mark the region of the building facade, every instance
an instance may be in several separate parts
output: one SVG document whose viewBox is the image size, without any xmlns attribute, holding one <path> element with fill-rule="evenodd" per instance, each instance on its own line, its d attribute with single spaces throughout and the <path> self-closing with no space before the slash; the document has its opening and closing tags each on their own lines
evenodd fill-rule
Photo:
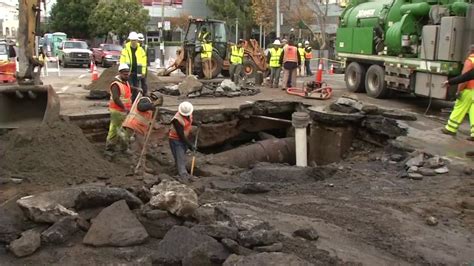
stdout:
<svg viewBox="0 0 474 266">
<path fill-rule="evenodd" d="M 18 25 L 19 25 L 18 14 L 18 1 L 8 0 L 0 0 L 0 21 L 1 25 L 0 30 L 1 30 L 0 34 L 0 38 L 15 39 L 17 35 Z"/>
</svg>

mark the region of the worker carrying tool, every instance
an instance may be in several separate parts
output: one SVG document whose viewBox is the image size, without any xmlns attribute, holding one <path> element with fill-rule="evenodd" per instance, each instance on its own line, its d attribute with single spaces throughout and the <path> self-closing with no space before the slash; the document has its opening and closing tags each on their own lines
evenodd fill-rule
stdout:
<svg viewBox="0 0 474 266">
<path fill-rule="evenodd" d="M 117 151 L 130 153 L 128 150 L 128 146 L 129 136 L 127 131 L 123 130 L 122 125 L 127 115 L 130 111 L 132 106 L 132 89 L 138 92 L 136 93 L 142 92 L 140 88 L 131 87 L 129 83 L 130 69 L 127 64 L 120 64 L 118 69 L 119 73 L 109 87 L 110 93 L 109 107 L 110 115 L 110 124 L 106 142 L 106 155 L 112 157 Z"/>
<path fill-rule="evenodd" d="M 146 172 L 151 173 L 154 171 L 146 166 L 146 157 L 144 155 L 148 140 L 150 136 L 154 122 L 155 122 L 158 111 L 155 109 L 163 104 L 163 96 L 158 92 L 152 92 L 149 97 L 147 96 L 139 96 L 136 101 L 132 106 L 130 112 L 125 119 L 122 125 L 127 131 L 127 135 L 131 136 L 133 134 L 135 139 L 134 143 L 136 147 L 131 149 L 141 151 L 139 160 L 139 165 L 141 165 Z"/>
<path fill-rule="evenodd" d="M 457 99 L 455 103 L 454 108 L 450 116 L 446 126 L 442 129 L 442 133 L 450 135 L 456 135 L 457 131 L 459 127 L 462 123 L 466 114 L 469 113 L 470 127 L 470 135 L 468 138 L 469 141 L 474 141 L 474 105 L 473 107 L 474 99 L 474 79 L 469 81 L 458 85 L 456 96 Z M 464 67 L 462 71 L 462 74 L 468 73 L 470 71 L 474 68 L 474 45 L 470 45 L 470 54 L 464 63 Z"/>
<path fill-rule="evenodd" d="M 171 122 L 172 125 L 169 131 L 169 140 L 170 146 L 177 168 L 179 176 L 185 180 L 189 180 L 192 176 L 187 172 L 186 167 L 186 152 L 188 149 L 192 151 L 196 151 L 196 146 L 192 144 L 189 138 L 191 132 L 193 119 L 192 115 L 193 111 L 193 105 L 189 102 L 186 101 L 181 103 L 178 107 L 178 111 L 173 118 Z"/>
<path fill-rule="evenodd" d="M 231 79 L 233 82 L 237 83 L 241 76 L 242 68 L 244 53 L 244 48 L 242 47 L 244 43 L 244 39 L 240 39 L 237 44 L 231 46 L 230 63 L 231 63 L 229 71 Z"/>
</svg>

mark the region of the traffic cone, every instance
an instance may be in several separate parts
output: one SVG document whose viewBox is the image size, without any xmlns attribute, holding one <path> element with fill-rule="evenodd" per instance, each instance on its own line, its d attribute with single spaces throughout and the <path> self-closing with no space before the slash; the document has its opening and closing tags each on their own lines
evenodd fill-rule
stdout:
<svg viewBox="0 0 474 266">
<path fill-rule="evenodd" d="M 318 67 L 317 73 L 316 76 L 316 82 L 318 83 L 322 83 L 323 69 L 322 60 L 320 60 Z"/>
<path fill-rule="evenodd" d="M 92 61 L 91 59 L 89 72 L 92 73 L 93 73 L 95 63 L 93 59 Z"/>
<path fill-rule="evenodd" d="M 98 79 L 99 78 L 99 74 L 96 66 L 94 62 L 92 62 L 93 67 L 92 68 L 92 81 L 94 81 Z"/>
<path fill-rule="evenodd" d="M 334 66 L 335 65 L 331 64 L 329 72 L 330 75 L 333 75 L 334 73 Z"/>
</svg>

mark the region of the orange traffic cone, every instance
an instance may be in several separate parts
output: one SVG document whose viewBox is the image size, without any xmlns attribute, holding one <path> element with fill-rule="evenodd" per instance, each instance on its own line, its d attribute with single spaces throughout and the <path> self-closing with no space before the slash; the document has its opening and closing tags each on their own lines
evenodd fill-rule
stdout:
<svg viewBox="0 0 474 266">
<path fill-rule="evenodd" d="M 92 81 L 94 81 L 98 79 L 99 78 L 99 74 L 96 66 L 94 62 L 92 62 Z"/>
<path fill-rule="evenodd" d="M 334 66 L 335 65 L 331 64 L 329 72 L 330 75 L 333 75 L 334 73 Z"/>
<path fill-rule="evenodd" d="M 90 65 L 90 67 L 89 72 L 92 73 L 93 73 L 94 68 L 94 64 L 95 64 L 94 60 L 91 60 Z"/>
<path fill-rule="evenodd" d="M 320 60 L 318 67 L 318 69 L 316 75 L 316 81 L 317 83 L 321 83 L 322 81 L 323 69 L 322 60 Z"/>
</svg>

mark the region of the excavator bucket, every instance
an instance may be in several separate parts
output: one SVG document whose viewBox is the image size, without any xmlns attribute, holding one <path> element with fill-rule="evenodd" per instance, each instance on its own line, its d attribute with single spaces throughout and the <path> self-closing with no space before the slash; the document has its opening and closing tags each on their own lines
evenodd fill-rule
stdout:
<svg viewBox="0 0 474 266">
<path fill-rule="evenodd" d="M 0 86 L 0 129 L 11 129 L 29 126 L 36 126 L 46 122 L 52 121 L 59 118 L 60 105 L 58 96 L 52 87 L 48 85 L 16 85 L 6 85 Z"/>
</svg>

